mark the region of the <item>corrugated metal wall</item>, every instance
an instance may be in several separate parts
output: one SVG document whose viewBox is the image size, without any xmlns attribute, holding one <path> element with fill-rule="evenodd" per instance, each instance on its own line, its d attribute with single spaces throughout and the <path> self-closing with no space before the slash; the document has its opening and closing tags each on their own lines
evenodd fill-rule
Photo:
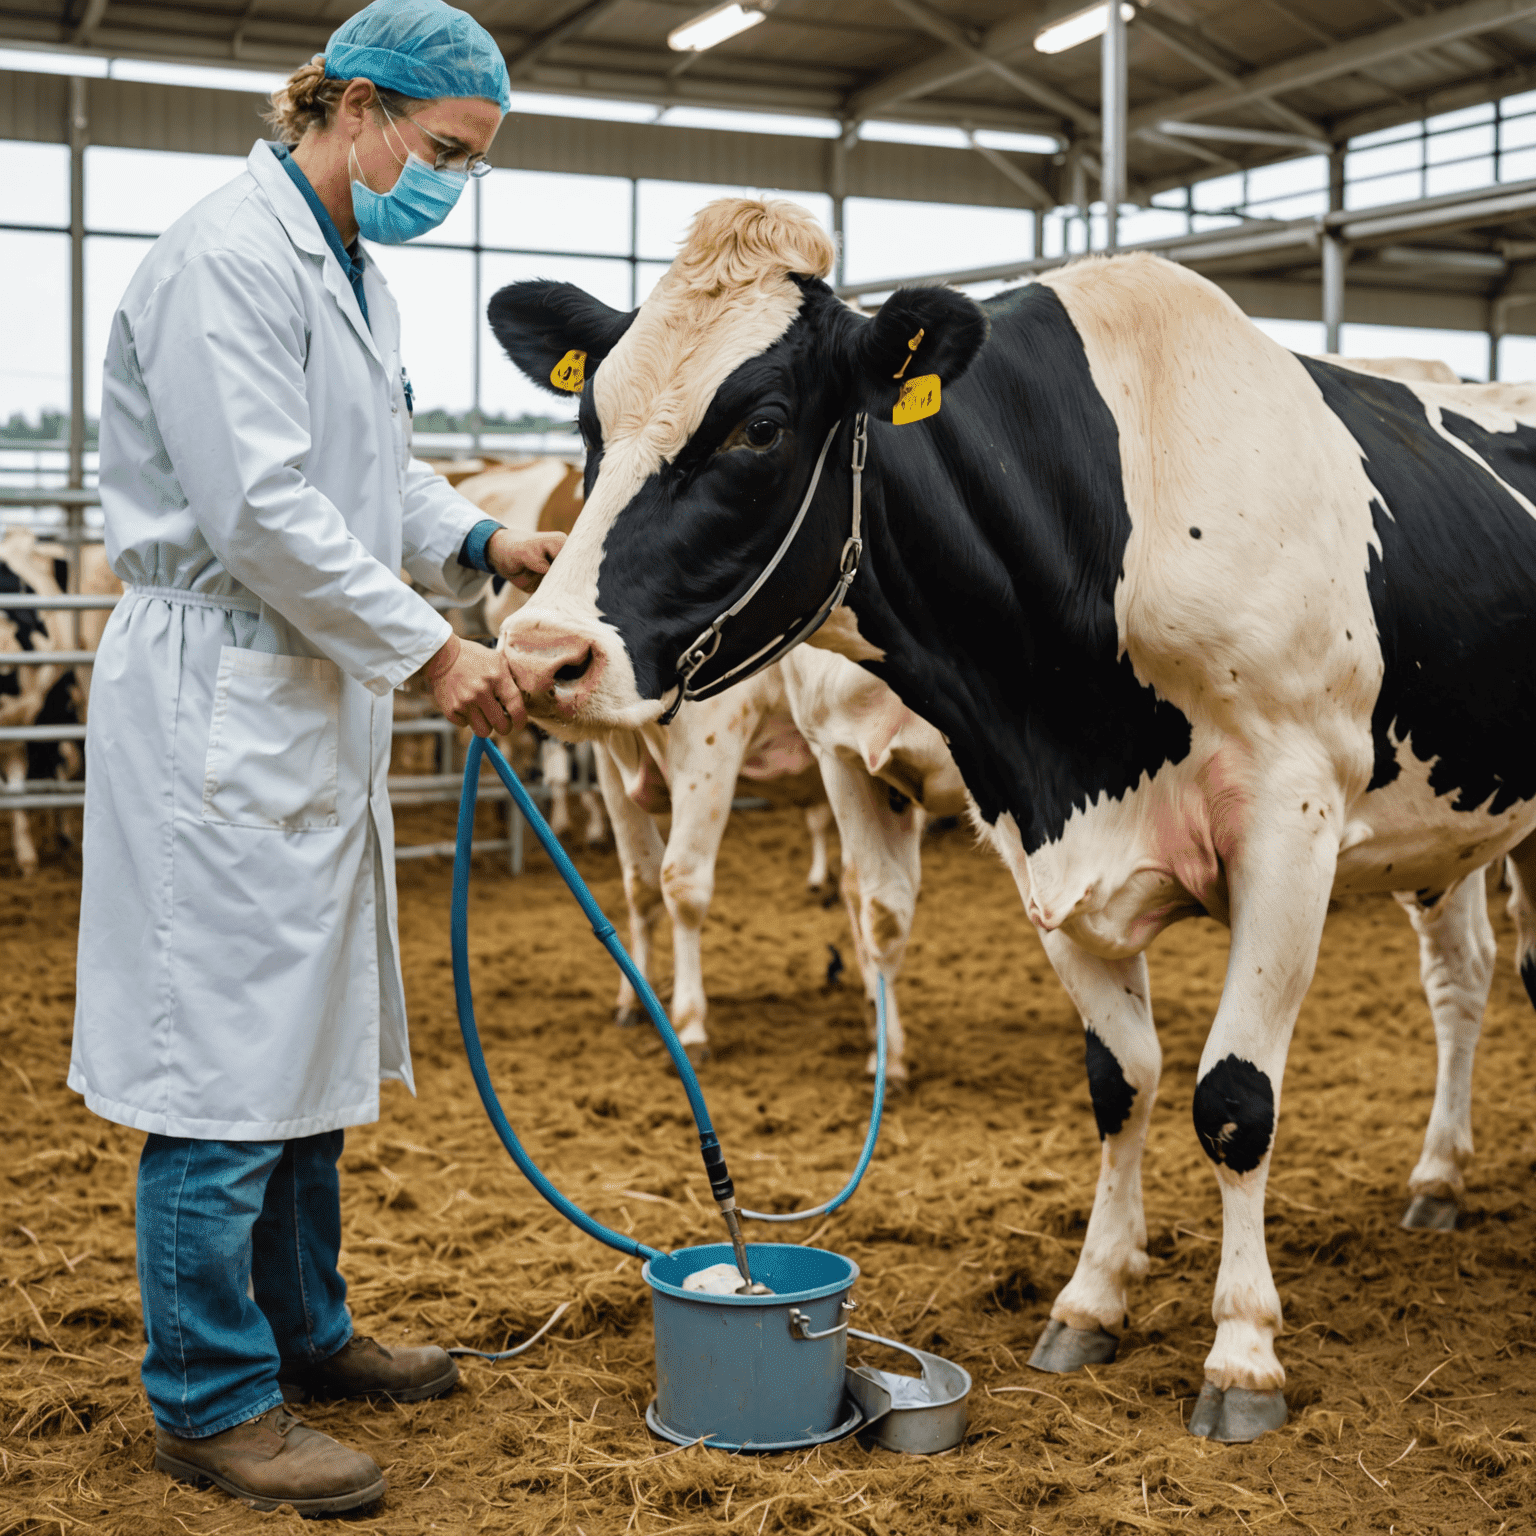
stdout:
<svg viewBox="0 0 1536 1536">
<path fill-rule="evenodd" d="M 496 163 L 531 170 L 830 192 L 833 147 L 827 140 L 515 114 L 504 123 L 495 145 Z M 258 116 L 264 99 L 243 93 L 95 79 L 86 82 L 90 143 L 132 148 L 243 155 L 265 131 Z M 978 155 L 967 151 L 883 143 L 860 143 L 847 157 L 846 192 L 851 196 L 1010 207 L 1022 206 L 1019 191 Z M 68 81 L 60 76 L 0 71 L 0 138 L 65 143 Z"/>
</svg>

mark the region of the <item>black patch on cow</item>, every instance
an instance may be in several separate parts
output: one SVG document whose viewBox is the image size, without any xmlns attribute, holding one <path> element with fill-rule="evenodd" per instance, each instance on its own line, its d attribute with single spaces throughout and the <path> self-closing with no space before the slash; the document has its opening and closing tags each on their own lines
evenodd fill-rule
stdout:
<svg viewBox="0 0 1536 1536">
<path fill-rule="evenodd" d="M 38 640 L 46 635 L 46 628 L 40 612 L 35 609 L 8 610 L 2 617 L 9 620 L 14 632 L 17 649 L 30 652 L 39 648 Z M 13 594 L 32 593 L 36 590 L 5 562 L 0 561 L 0 593 Z M 21 692 L 20 668 L 12 667 L 0 672 L 0 696 L 18 696 Z"/>
<path fill-rule="evenodd" d="M 1379 494 L 1370 508 L 1382 551 L 1362 554 L 1386 672 L 1371 720 L 1376 759 L 1370 789 L 1391 784 L 1400 773 L 1391 737 L 1410 738 L 1414 757 L 1433 763 L 1428 780 L 1437 795 L 1455 794 L 1454 809 L 1495 814 L 1536 796 L 1536 758 L 1527 745 L 1536 722 L 1536 521 L 1502 484 L 1432 428 L 1422 400 L 1406 385 L 1304 357 L 1300 360 L 1360 448 L 1365 471 Z M 1536 429 L 1526 426 L 1495 434 L 1448 410 L 1441 413 L 1443 425 L 1522 495 L 1536 500 Z"/>
<path fill-rule="evenodd" d="M 1027 853 L 1058 837 L 1070 816 L 1106 795 L 1118 798 L 1190 751 L 1190 721 L 1138 680 L 1119 636 L 1113 601 L 1131 528 L 1121 481 L 1118 426 L 1094 382 L 1082 341 L 1055 291 L 1033 284 L 975 306 L 961 296 L 893 296 L 901 351 L 911 338 L 902 328 L 920 310 L 931 322 L 913 368 L 944 367 L 942 411 L 916 424 L 893 426 L 889 407 L 896 385 L 871 373 L 870 349 L 882 332 L 848 310 L 823 282 L 797 279 L 805 295 L 799 316 L 774 344 L 723 380 L 691 440 L 640 487 L 605 535 L 596 607 L 622 638 L 641 698 L 667 699 L 678 684 L 680 654 L 756 580 L 789 528 L 830 428 L 839 424 L 817 495 L 787 558 L 725 634 L 697 681 L 716 681 L 810 617 L 832 590 L 849 526 L 853 413 L 870 410 L 863 563 L 848 600 L 863 633 L 886 657 L 868 668 L 891 684 L 905 703 L 943 732 L 985 819 L 1012 813 Z M 492 323 L 511 354 L 532 376 L 574 338 L 589 339 L 592 356 L 615 341 L 630 317 L 588 308 L 557 285 L 515 285 L 492 303 Z M 591 388 L 579 403 L 589 497 L 604 454 Z M 732 434 L 765 417 L 783 426 L 766 451 L 745 451 Z"/>
<path fill-rule="evenodd" d="M 844 962 L 836 946 L 829 943 L 827 947 L 829 955 L 825 973 L 825 987 L 830 988 L 839 986 L 841 977 L 845 969 Z"/>
<path fill-rule="evenodd" d="M 15 630 L 18 648 L 29 651 L 39 648 L 36 643 L 38 637 L 46 634 L 46 628 L 40 613 L 37 609 L 15 609 L 7 614 Z M 5 562 L 0 561 L 0 593 L 11 594 L 31 594 L 36 590 Z"/>
<path fill-rule="evenodd" d="M 598 578 L 598 610 L 623 635 L 641 697 L 660 698 L 676 685 L 678 656 L 741 596 L 772 559 L 808 487 L 832 421 L 821 421 L 813 399 L 809 424 L 800 405 L 801 381 L 817 379 L 812 347 L 818 333 L 794 324 L 776 344 L 740 365 L 718 388 L 700 426 L 673 461 L 666 463 L 643 484 L 608 531 Z M 814 508 L 783 562 L 740 616 L 728 622 L 718 649 L 697 681 L 711 681 L 814 613 L 832 588 L 843 543 L 849 532 L 847 447 L 851 440 L 852 421 L 845 421 L 829 455 Z M 721 449 L 744 421 L 771 420 L 783 430 L 767 452 Z M 588 496 L 604 453 L 590 390 L 578 416 L 588 446 Z"/>
<path fill-rule="evenodd" d="M 1086 1029 L 1085 1040 L 1086 1068 L 1092 1105 L 1101 1141 L 1120 1132 L 1129 1117 L 1138 1090 L 1126 1080 L 1118 1059 L 1092 1027 Z"/>
<path fill-rule="evenodd" d="M 1197 1086 L 1193 1101 L 1193 1122 L 1200 1142 L 1210 1160 L 1241 1174 L 1256 1168 L 1270 1146 L 1275 1121 L 1273 1088 L 1266 1074 L 1249 1061 L 1230 1055 L 1216 1064 Z"/>
<path fill-rule="evenodd" d="M 1532 1004 L 1536 1007 L 1536 951 L 1527 953 L 1521 962 L 1519 969 L 1521 978 Z"/>
<path fill-rule="evenodd" d="M 72 670 L 64 673 L 49 690 L 34 723 L 40 726 L 78 724 L 79 717 L 75 701 L 75 678 Z M 63 759 L 60 742 L 55 741 L 27 742 L 27 777 L 36 780 L 57 778 Z"/>
<path fill-rule="evenodd" d="M 1121 484 L 1118 426 L 1093 381 L 1081 339 L 1060 299 L 1050 287 L 1033 284 L 985 302 L 992 329 L 984 350 L 935 416 L 915 427 L 872 425 L 865 507 L 870 527 L 864 565 L 850 598 L 864 636 L 886 652 L 886 661 L 867 664 L 946 736 L 968 788 L 988 822 L 1011 811 L 1027 853 L 1058 837 L 1069 816 L 1106 793 L 1116 799 L 1190 750 L 1190 721 L 1139 681 L 1121 648 L 1113 601 L 1131 528 Z"/>
<path fill-rule="evenodd" d="M 587 380 L 632 323 L 635 312 L 616 311 L 572 284 L 532 279 L 509 284 L 493 295 L 486 309 L 491 329 L 511 358 L 539 388 L 570 401 L 571 395 L 554 384 L 550 374 L 569 350 L 586 352 L 585 373 Z"/>
</svg>

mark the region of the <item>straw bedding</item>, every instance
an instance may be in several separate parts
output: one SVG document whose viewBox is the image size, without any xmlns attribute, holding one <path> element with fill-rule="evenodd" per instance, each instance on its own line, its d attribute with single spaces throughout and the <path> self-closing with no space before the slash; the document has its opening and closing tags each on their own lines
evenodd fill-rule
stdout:
<svg viewBox="0 0 1536 1536">
<path fill-rule="evenodd" d="M 1245 1531 L 1515 1533 L 1536 1524 L 1536 1280 L 1532 1276 L 1534 1019 L 1510 965 L 1508 924 L 1477 1071 L 1477 1157 L 1460 1232 L 1408 1235 L 1395 1227 L 1433 1089 L 1433 1044 L 1408 925 L 1388 901 L 1350 902 L 1334 915 L 1293 1049 L 1269 1204 L 1268 1245 L 1286 1312 L 1291 1424 L 1251 1447 L 1215 1448 L 1181 1432 L 1200 1382 L 1220 1233 L 1218 1196 L 1189 1124 L 1195 1065 L 1221 982 L 1227 936 L 1207 921 L 1175 928 L 1153 951 L 1152 972 L 1167 1065 L 1146 1166 L 1152 1273 L 1136 1293 L 1119 1361 L 1078 1377 L 1041 1377 L 1022 1365 L 1081 1242 L 1098 1160 L 1077 1024 L 999 866 L 956 831 L 928 840 L 923 898 L 901 993 L 915 1068 L 863 1190 L 847 1211 L 803 1234 L 858 1260 L 860 1324 L 961 1361 L 976 1378 L 967 1443 L 938 1459 L 903 1459 L 852 1440 L 806 1453 L 753 1460 L 655 1442 L 641 1420 L 652 1383 L 649 1301 L 636 1264 L 579 1236 L 532 1196 L 490 1135 L 462 1060 L 452 1009 L 446 864 L 402 866 L 401 911 L 420 1097 L 386 1089 L 382 1123 L 350 1132 L 344 1162 L 345 1266 L 361 1331 L 504 1348 L 570 1301 L 552 1335 L 515 1363 L 467 1366 L 453 1398 L 408 1408 L 347 1404 L 308 1409 L 311 1422 L 368 1449 L 389 1473 L 388 1500 L 348 1525 L 403 1536 L 425 1533 L 840 1533 Z M 0 850 L 0 1133 L 0 1534 L 298 1531 L 292 1512 L 264 1516 L 152 1472 L 152 1425 L 136 1379 L 141 1337 L 133 1263 L 132 1194 L 138 1136 L 90 1117 L 62 1085 L 71 1019 L 78 861 L 65 850 L 24 883 Z M 471 933 L 487 1053 L 515 1122 L 557 1181 L 599 1216 L 662 1247 L 718 1238 L 682 1097 L 651 1035 L 609 1025 L 614 975 L 541 856 L 517 882 L 487 860 L 477 872 Z M 867 1110 L 864 1003 L 849 986 L 825 987 L 829 942 L 848 952 L 843 916 L 802 891 L 807 839 L 795 810 L 739 814 L 728 832 L 705 946 L 716 1054 L 705 1084 L 739 1187 L 750 1204 L 825 1196 L 851 1166 Z M 580 855 L 606 909 L 622 907 L 613 856 Z M 440 812 L 402 817 L 405 839 L 445 835 Z"/>
</svg>

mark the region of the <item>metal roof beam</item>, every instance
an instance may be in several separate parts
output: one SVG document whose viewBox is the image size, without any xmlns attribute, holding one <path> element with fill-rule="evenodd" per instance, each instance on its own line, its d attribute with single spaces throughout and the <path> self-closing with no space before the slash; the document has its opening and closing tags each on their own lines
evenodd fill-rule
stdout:
<svg viewBox="0 0 1536 1536">
<path fill-rule="evenodd" d="M 1047 212 L 1055 206 L 1056 200 L 1044 186 L 1001 152 L 978 141 L 973 131 L 966 129 L 966 136 L 971 148 L 975 151 L 995 169 L 1024 193 L 1031 205 L 1040 211 Z"/>
<path fill-rule="evenodd" d="M 1159 122 L 1153 132 L 1163 137 L 1184 140 L 1204 140 L 1285 148 L 1299 148 L 1314 154 L 1329 154 L 1333 147 L 1327 140 L 1310 135 L 1247 128 L 1243 127 L 1169 120 Z M 1142 130 L 1145 138 L 1150 130 Z"/>
<path fill-rule="evenodd" d="M 75 28 L 70 39 L 76 46 L 89 43 L 100 24 L 107 8 L 108 0 L 89 0 L 79 23 Z"/>
<path fill-rule="evenodd" d="M 1536 16 L 1536 0 L 1467 0 L 1462 4 L 1291 59 L 1280 64 L 1247 72 L 1233 85 L 1217 85 L 1137 109 L 1130 114 L 1131 130 L 1155 125 L 1162 119 L 1195 117 L 1313 85 L 1405 54 L 1472 37 Z"/>
<path fill-rule="evenodd" d="M 1169 16 L 1156 15 L 1147 7 L 1136 8 L 1133 20 L 1138 29 L 1148 34 L 1217 81 L 1228 86 L 1240 86 L 1241 78 L 1233 66 L 1243 63 L 1215 46 L 1198 32 Z M 1260 106 L 1292 131 L 1316 139 L 1327 139 L 1327 134 L 1320 124 L 1277 101 L 1263 100 Z"/>
<path fill-rule="evenodd" d="M 977 53 L 1000 60 L 1031 45 L 1040 23 L 1036 15 L 1008 18 L 991 27 L 975 45 L 964 38 L 965 47 L 949 47 L 927 59 L 891 73 L 852 93 L 845 106 L 849 118 L 859 120 L 877 116 L 889 108 L 933 93 L 980 72 L 985 66 L 977 61 Z"/>
<path fill-rule="evenodd" d="M 588 25 L 615 9 L 623 0 L 589 0 L 537 36 L 523 50 L 506 59 L 509 77 L 514 80 L 522 78 L 552 50 L 579 33 Z"/>
<path fill-rule="evenodd" d="M 988 70 L 1031 100 L 1059 113 L 1087 132 L 1097 132 L 1099 125 L 1097 114 L 1042 80 L 1015 69 L 975 42 L 952 20 L 931 8 L 924 0 L 886 0 L 890 4 L 947 45 L 949 50 L 967 56 L 975 68 Z"/>
</svg>

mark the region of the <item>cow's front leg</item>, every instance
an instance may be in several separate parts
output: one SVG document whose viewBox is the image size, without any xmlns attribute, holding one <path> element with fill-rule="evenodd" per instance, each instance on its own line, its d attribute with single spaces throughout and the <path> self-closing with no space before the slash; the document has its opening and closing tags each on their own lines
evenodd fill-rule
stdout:
<svg viewBox="0 0 1536 1536">
<path fill-rule="evenodd" d="M 541 779 L 550 796 L 549 826 L 557 837 L 564 837 L 572 829 L 569 802 L 570 764 L 567 744 L 553 737 L 545 737 L 540 746 Z"/>
<path fill-rule="evenodd" d="M 662 892 L 673 928 L 674 972 L 671 1018 L 690 1060 L 699 1065 L 711 1055 L 706 1029 L 707 1003 L 702 962 L 702 931 L 712 901 L 716 865 L 741 765 L 758 719 L 744 718 L 733 731 L 724 723 L 741 713 L 727 696 L 685 709 L 670 731 L 669 758 L 671 765 L 672 821 L 661 872 Z"/>
<path fill-rule="evenodd" d="M 1289 1039 L 1313 974 L 1337 860 L 1343 810 L 1339 798 L 1278 783 L 1259 787 L 1252 798 L 1254 822 L 1243 832 L 1229 861 L 1232 938 L 1222 998 L 1200 1063 L 1193 1103 L 1194 1128 L 1217 1176 L 1223 1211 L 1222 1251 L 1213 1304 L 1216 1338 L 1205 1363 L 1205 1383 L 1189 1423 L 1190 1433 L 1226 1442 L 1247 1442 L 1285 1422 L 1284 1373 L 1273 1344 L 1282 1323 L 1280 1301 L 1267 1258 L 1264 1227 L 1265 1193 Z"/>
<path fill-rule="evenodd" d="M 1463 1171 L 1472 1158 L 1471 1095 L 1475 1051 L 1496 961 L 1496 941 L 1488 918 L 1484 873 L 1481 869 L 1451 886 L 1430 904 L 1411 893 L 1395 893 L 1418 934 L 1422 981 L 1433 1019 L 1437 1048 L 1437 1080 L 1433 1106 L 1420 1158 L 1409 1179 L 1411 1199 L 1401 1224 L 1407 1229 L 1454 1230 L 1464 1183 Z"/>
<path fill-rule="evenodd" d="M 590 786 L 595 778 L 594 748 L 592 742 L 581 742 L 574 749 L 576 763 L 586 785 L 580 792 L 580 801 L 586 816 L 583 842 L 589 848 L 599 848 L 606 842 L 608 831 L 600 793 Z"/>
<path fill-rule="evenodd" d="M 888 1078 L 894 1085 L 904 1084 L 908 1077 L 904 1035 L 897 1006 L 896 983 L 909 939 L 921 882 L 921 840 L 924 815 L 921 809 L 834 751 L 816 750 L 828 798 L 838 829 L 843 869 L 841 885 L 868 1003 L 876 1009 L 879 982 L 884 979 L 886 1000 Z M 876 1053 L 871 1049 L 866 1069 L 871 1076 L 875 1073 Z"/>
<path fill-rule="evenodd" d="M 620 863 L 629 918 L 631 956 L 643 976 L 650 979 L 654 929 L 662 911 L 661 872 L 664 846 L 652 816 L 629 800 L 620 774 L 605 745 L 594 746 L 594 760 L 599 788 L 613 828 L 615 847 Z M 614 1020 L 621 1027 L 630 1027 L 641 1022 L 639 999 L 627 978 L 621 973 Z"/>
<path fill-rule="evenodd" d="M 31 833 L 29 815 L 24 809 L 12 811 L 13 837 L 13 853 L 21 875 L 28 876 L 35 874 L 39 865 L 39 859 Z M 26 751 L 24 747 L 7 755 L 4 766 L 6 782 L 10 792 L 18 794 L 24 792 L 28 768 Z"/>
<path fill-rule="evenodd" d="M 1051 1318 L 1030 1359 L 1032 1367 L 1058 1373 L 1113 1359 L 1126 1315 L 1129 1283 L 1144 1278 L 1148 1268 L 1141 1171 L 1145 1141 L 1160 1078 L 1161 1056 L 1151 1009 L 1148 971 L 1144 955 L 1112 962 L 1089 954 L 1059 931 L 1042 935 L 1048 958 L 1084 1022 L 1089 1089 L 1101 1144 L 1101 1165 L 1093 1208 L 1075 1273 L 1052 1305 Z"/>
<path fill-rule="evenodd" d="M 805 808 L 805 821 L 812 843 L 812 858 L 806 881 L 807 888 L 813 892 L 819 892 L 828 878 L 829 868 L 827 833 L 832 823 L 832 813 L 830 805 L 824 800 Z"/>
</svg>

